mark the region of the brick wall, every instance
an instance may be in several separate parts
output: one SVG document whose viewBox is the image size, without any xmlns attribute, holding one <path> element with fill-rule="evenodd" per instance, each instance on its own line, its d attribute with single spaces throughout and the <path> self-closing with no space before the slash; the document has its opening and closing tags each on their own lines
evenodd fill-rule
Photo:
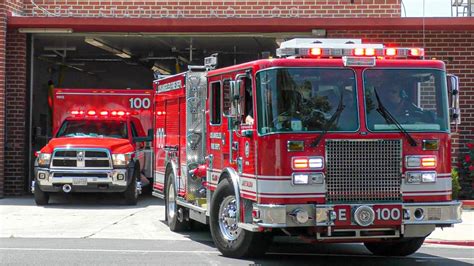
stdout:
<svg viewBox="0 0 474 266">
<path fill-rule="evenodd" d="M 4 4 L 0 2 L 0 107 L 0 168 L 0 198 L 4 197 L 4 148 L 5 138 L 4 140 L 5 132 L 5 110 L 3 107 L 5 103 L 5 64 L 6 26 L 6 8 Z"/>
<path fill-rule="evenodd" d="M 24 0 L 25 8 L 22 15 L 27 16 L 52 16 L 75 17 L 125 17 L 158 18 L 162 17 L 173 18 L 233 17 L 238 18 L 279 17 L 401 17 L 401 11 L 400 0 L 277 0 L 186 0 L 124 1 L 102 0 L 40 0 L 28 1 Z"/>
<path fill-rule="evenodd" d="M 7 14 L 11 12 L 19 12 L 24 6 L 24 0 L 9 0 L 0 2 L 0 111 L 0 149 L 0 196 L 9 195 L 20 194 L 24 192 L 25 169 L 25 157 L 24 150 L 26 141 L 25 137 L 25 124 L 26 118 L 25 113 L 27 88 L 26 85 L 26 35 L 11 32 L 7 32 Z"/>
<path fill-rule="evenodd" d="M 6 121 L 5 170 L 4 169 L 5 181 L 5 194 L 10 195 L 20 194 L 24 191 L 25 177 L 26 177 L 25 160 L 26 135 L 27 131 L 26 123 L 27 119 L 26 113 L 27 99 L 27 79 L 26 75 L 27 71 L 26 52 L 27 54 L 26 43 L 26 35 L 20 33 L 8 31 L 6 37 L 6 50 L 8 51 L 6 55 L 6 91 L 5 95 L 6 101 L 5 107 Z"/>
<path fill-rule="evenodd" d="M 436 30 L 422 32 L 420 31 L 400 31 L 379 30 L 375 31 L 328 31 L 328 38 L 362 38 L 364 42 L 371 42 L 389 44 L 395 44 L 401 46 L 406 46 L 425 47 L 425 53 L 428 58 L 436 58 L 445 62 L 448 73 L 454 74 L 460 77 L 460 104 L 462 109 L 461 124 L 457 133 L 453 134 L 453 155 L 457 157 L 462 153 L 467 152 L 466 143 L 474 141 L 474 33 L 467 31 L 446 31 Z"/>
</svg>

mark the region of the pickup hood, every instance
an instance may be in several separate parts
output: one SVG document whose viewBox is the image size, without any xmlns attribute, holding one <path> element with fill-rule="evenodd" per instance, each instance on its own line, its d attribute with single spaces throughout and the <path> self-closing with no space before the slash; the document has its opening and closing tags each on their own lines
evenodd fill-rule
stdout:
<svg viewBox="0 0 474 266">
<path fill-rule="evenodd" d="M 104 148 L 109 149 L 111 153 L 124 153 L 133 152 L 134 148 L 128 139 L 106 138 L 93 138 L 85 137 L 87 138 L 79 137 L 62 137 L 60 138 L 55 138 L 51 139 L 47 145 L 41 149 L 41 153 L 52 153 L 55 148 L 67 148 L 65 147 L 74 148 Z"/>
</svg>

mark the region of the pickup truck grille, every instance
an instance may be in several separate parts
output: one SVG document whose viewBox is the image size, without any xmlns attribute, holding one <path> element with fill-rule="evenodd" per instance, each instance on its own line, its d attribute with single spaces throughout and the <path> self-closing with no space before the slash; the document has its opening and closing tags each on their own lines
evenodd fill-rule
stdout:
<svg viewBox="0 0 474 266">
<path fill-rule="evenodd" d="M 401 201 L 401 187 L 402 145 L 400 140 L 328 140 L 326 143 L 326 159 L 327 165 L 326 172 L 327 194 L 327 201 L 340 203 L 351 202 Z"/>
<path fill-rule="evenodd" d="M 66 150 L 57 149 L 53 154 L 52 163 L 52 167 L 61 168 L 107 168 L 111 168 L 111 160 L 109 152 L 106 150 L 75 149 L 73 150 L 68 149 Z"/>
</svg>

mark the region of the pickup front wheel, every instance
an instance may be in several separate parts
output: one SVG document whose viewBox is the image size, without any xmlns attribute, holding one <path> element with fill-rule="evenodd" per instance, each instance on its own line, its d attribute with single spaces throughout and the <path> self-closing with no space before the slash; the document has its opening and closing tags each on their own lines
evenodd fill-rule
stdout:
<svg viewBox="0 0 474 266">
<path fill-rule="evenodd" d="M 135 168 L 134 173 L 132 179 L 125 192 L 124 191 L 125 203 L 128 205 L 136 205 L 138 201 L 138 197 L 139 193 L 138 189 L 137 184 L 139 177 L 139 169 L 137 168 Z"/>
<path fill-rule="evenodd" d="M 39 186 L 37 180 L 34 185 L 34 194 L 35 202 L 38 206 L 47 205 L 49 201 L 49 193 L 45 192 L 42 191 Z"/>
</svg>

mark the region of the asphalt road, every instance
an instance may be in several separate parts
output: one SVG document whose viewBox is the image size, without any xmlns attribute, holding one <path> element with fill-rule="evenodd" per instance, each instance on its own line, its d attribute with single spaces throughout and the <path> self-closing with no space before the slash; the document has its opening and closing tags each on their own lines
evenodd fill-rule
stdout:
<svg viewBox="0 0 474 266">
<path fill-rule="evenodd" d="M 170 232 L 163 220 L 164 216 L 164 207 L 161 200 L 150 197 L 143 197 L 138 205 L 133 207 L 120 205 L 120 199 L 114 195 L 74 195 L 53 197 L 52 204 L 46 207 L 36 207 L 31 197 L 0 199 L 0 265 L 175 265 L 248 265 L 252 264 L 271 265 L 433 265 L 474 265 L 474 248 L 453 246 L 425 245 L 415 254 L 409 257 L 391 258 L 373 256 L 360 244 L 324 244 L 312 245 L 295 242 L 289 243 L 279 237 L 265 256 L 258 259 L 232 259 L 223 257 L 214 246 L 207 228 L 196 231 L 179 234 Z"/>
</svg>

